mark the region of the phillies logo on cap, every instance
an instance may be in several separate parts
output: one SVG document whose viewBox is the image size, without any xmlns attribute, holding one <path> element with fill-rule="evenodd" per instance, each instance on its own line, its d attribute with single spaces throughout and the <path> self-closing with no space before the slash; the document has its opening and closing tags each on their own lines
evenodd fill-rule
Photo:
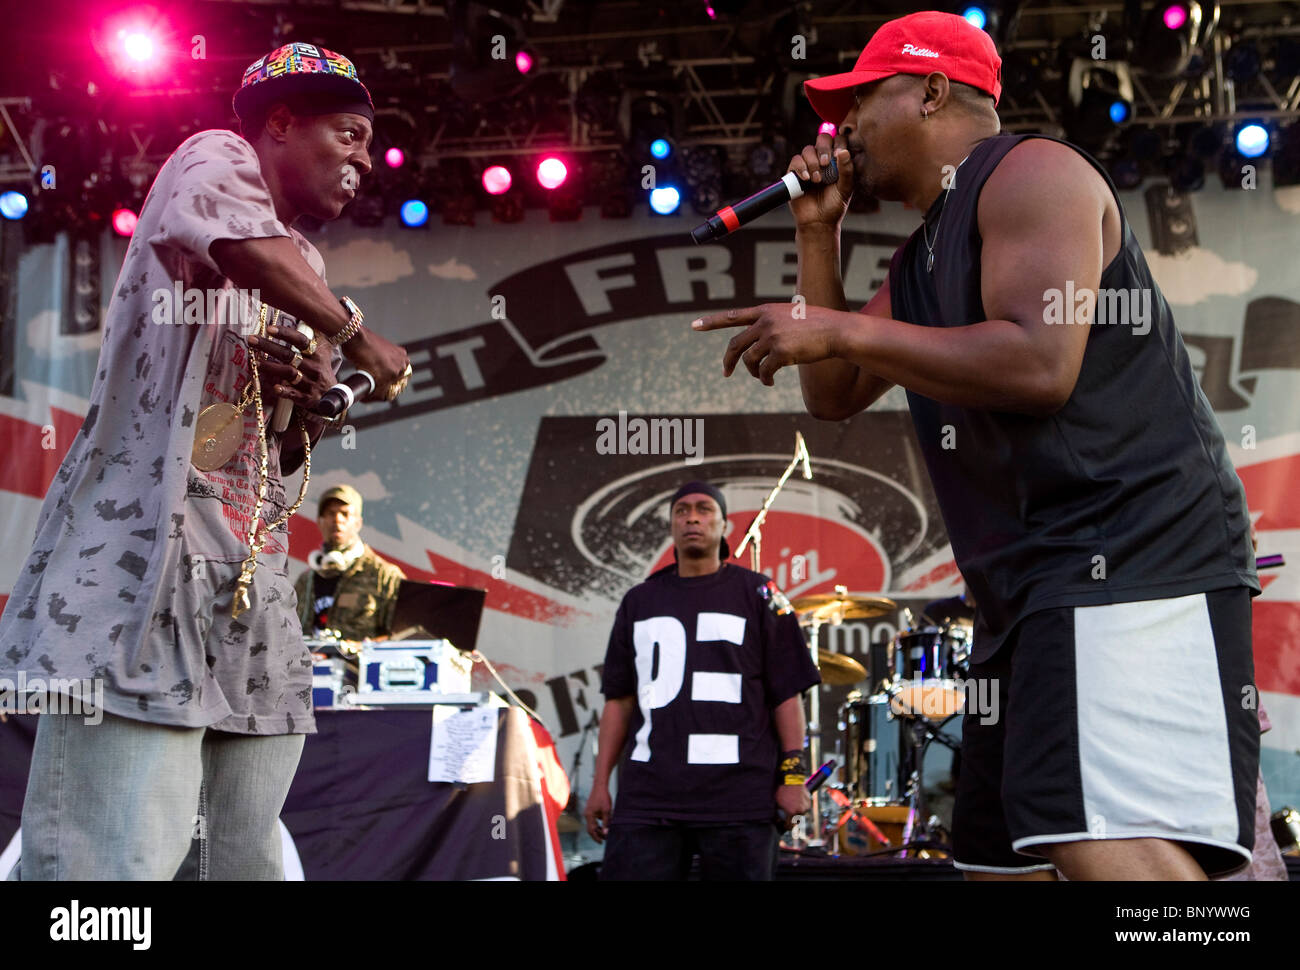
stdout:
<svg viewBox="0 0 1300 970">
<path fill-rule="evenodd" d="M 925 57 L 937 58 L 941 55 L 933 50 L 926 48 L 919 48 L 910 43 L 905 43 L 902 48 L 901 53 Z"/>
</svg>

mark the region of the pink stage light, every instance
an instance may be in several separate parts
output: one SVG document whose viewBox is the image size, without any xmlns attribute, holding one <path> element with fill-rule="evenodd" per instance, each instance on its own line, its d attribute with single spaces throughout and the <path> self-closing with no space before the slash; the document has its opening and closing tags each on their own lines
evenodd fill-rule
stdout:
<svg viewBox="0 0 1300 970">
<path fill-rule="evenodd" d="M 563 184 L 567 177 L 567 167 L 561 159 L 551 156 L 542 160 L 537 167 L 537 180 L 545 189 L 553 189 Z"/>
<path fill-rule="evenodd" d="M 138 216 L 134 211 L 124 208 L 118 208 L 113 213 L 111 219 L 112 227 L 117 234 L 124 237 L 129 237 L 134 233 L 138 220 Z"/>
<path fill-rule="evenodd" d="M 706 13 L 708 17 L 712 20 L 716 20 L 716 12 L 714 8 L 710 5 L 706 5 Z"/>
<path fill-rule="evenodd" d="M 825 133 L 834 137 L 837 131 L 837 127 L 835 124 L 828 122 L 823 122 L 818 129 L 819 133 Z"/>
<path fill-rule="evenodd" d="M 1171 5 L 1164 10 L 1163 15 L 1163 21 L 1166 27 L 1172 30 L 1176 30 L 1182 27 L 1186 21 L 1187 15 L 1185 8 L 1179 5 Z"/>
<path fill-rule="evenodd" d="M 494 165 L 484 171 L 482 177 L 482 185 L 489 194 L 496 195 L 502 195 L 510 189 L 512 182 L 512 175 L 504 166 Z"/>
<path fill-rule="evenodd" d="M 151 36 L 146 33 L 138 31 L 124 32 L 123 49 L 128 59 L 137 63 L 141 63 L 151 60 L 154 54 L 155 45 Z"/>
<path fill-rule="evenodd" d="M 405 157 L 402 149 L 395 147 L 391 147 L 386 151 L 384 156 L 386 164 L 391 168 L 400 168 L 404 163 Z"/>
<path fill-rule="evenodd" d="M 520 73 L 527 74 L 532 68 L 534 64 L 533 57 L 527 52 L 522 50 L 517 53 L 515 60 L 516 66 Z"/>
</svg>

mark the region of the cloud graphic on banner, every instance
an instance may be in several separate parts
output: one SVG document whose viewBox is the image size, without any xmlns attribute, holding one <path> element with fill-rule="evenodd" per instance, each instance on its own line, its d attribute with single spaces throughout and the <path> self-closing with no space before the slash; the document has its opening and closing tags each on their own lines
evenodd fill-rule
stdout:
<svg viewBox="0 0 1300 970">
<path fill-rule="evenodd" d="M 63 356 L 86 351 L 99 351 L 102 340 L 102 333 L 100 329 L 84 334 L 61 334 L 59 314 L 52 310 L 38 312 L 28 323 L 26 329 L 26 341 L 29 348 L 39 354 L 48 357 Z"/>
<path fill-rule="evenodd" d="M 1195 247 L 1177 256 L 1166 256 L 1150 250 L 1145 254 L 1154 279 L 1171 305 L 1195 305 L 1214 295 L 1239 296 L 1253 288 L 1258 280 L 1258 271 L 1245 263 L 1224 261 L 1216 252 L 1200 247 Z"/>
<path fill-rule="evenodd" d="M 345 287 L 362 288 L 393 283 L 415 273 L 409 252 L 396 248 L 391 242 L 357 239 L 337 248 L 318 247 L 325 262 L 329 269 L 329 285 L 334 288 Z"/>
<path fill-rule="evenodd" d="M 1300 215 L 1300 185 L 1275 188 L 1273 195 L 1275 203 L 1284 211 L 1296 215 Z"/>
<path fill-rule="evenodd" d="M 477 279 L 478 275 L 472 267 L 459 261 L 455 256 L 440 264 L 429 264 L 428 269 L 429 274 L 442 279 L 465 281 L 472 281 Z"/>
</svg>

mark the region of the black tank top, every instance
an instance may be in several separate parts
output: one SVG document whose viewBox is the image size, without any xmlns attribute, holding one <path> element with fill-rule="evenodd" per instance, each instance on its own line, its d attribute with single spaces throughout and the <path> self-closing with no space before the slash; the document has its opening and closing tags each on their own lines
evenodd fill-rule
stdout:
<svg viewBox="0 0 1300 970">
<path fill-rule="evenodd" d="M 1110 300 L 1099 299 L 1076 386 L 1064 407 L 1049 418 L 957 407 L 908 391 L 909 406 L 957 563 L 977 600 L 975 659 L 988 659 L 1022 618 L 1041 609 L 1167 598 L 1244 584 L 1258 593 L 1244 490 L 1229 460 L 1217 421 L 1195 375 L 1168 304 L 1153 279 L 1121 206 L 1122 245 L 1101 276 L 1099 293 L 1149 294 L 1148 333 L 1136 334 L 1145 324 L 1116 324 Z M 894 255 L 889 276 L 893 317 L 925 326 L 956 327 L 984 321 L 977 204 L 985 181 L 1008 151 L 1030 135 L 1001 135 L 982 141 L 958 169 L 945 203 L 942 193 L 926 215 L 925 225 L 934 244 L 933 272 L 928 271 L 922 227 Z M 1113 181 L 1095 160 L 1071 144 L 1099 171 L 1119 203 Z"/>
</svg>

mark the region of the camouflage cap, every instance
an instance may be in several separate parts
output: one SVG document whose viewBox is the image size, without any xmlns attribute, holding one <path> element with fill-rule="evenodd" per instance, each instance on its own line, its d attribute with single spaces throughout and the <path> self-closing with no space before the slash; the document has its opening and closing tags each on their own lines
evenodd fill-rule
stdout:
<svg viewBox="0 0 1300 970">
<path fill-rule="evenodd" d="M 363 499 L 359 492 L 354 488 L 348 485 L 338 485 L 330 488 L 322 494 L 318 502 L 318 515 L 322 512 L 326 503 L 332 500 L 337 500 L 354 509 L 359 516 L 362 512 Z"/>
</svg>

